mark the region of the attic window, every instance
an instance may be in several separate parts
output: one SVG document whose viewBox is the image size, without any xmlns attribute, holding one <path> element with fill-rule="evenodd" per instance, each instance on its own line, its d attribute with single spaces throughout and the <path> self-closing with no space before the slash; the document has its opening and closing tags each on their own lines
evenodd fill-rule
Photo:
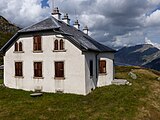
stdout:
<svg viewBox="0 0 160 120">
<path fill-rule="evenodd" d="M 65 52 L 66 50 L 64 48 L 64 40 L 63 39 L 59 40 L 56 39 L 54 42 L 54 48 L 53 52 Z"/>
<path fill-rule="evenodd" d="M 54 50 L 58 50 L 58 40 L 55 40 L 54 43 Z"/>
<path fill-rule="evenodd" d="M 42 51 L 42 47 L 41 36 L 37 35 L 38 36 L 34 36 L 34 37 L 33 40 L 34 38 L 33 47 L 33 51 Z"/>
<path fill-rule="evenodd" d="M 18 52 L 23 52 L 23 46 L 22 42 L 18 42 L 20 43 L 16 42 L 15 45 L 15 50 L 13 51 Z"/>
<path fill-rule="evenodd" d="M 15 51 L 18 51 L 18 43 L 16 41 L 15 46 Z"/>
<path fill-rule="evenodd" d="M 60 50 L 64 50 L 64 43 L 62 39 L 60 41 Z"/>
</svg>

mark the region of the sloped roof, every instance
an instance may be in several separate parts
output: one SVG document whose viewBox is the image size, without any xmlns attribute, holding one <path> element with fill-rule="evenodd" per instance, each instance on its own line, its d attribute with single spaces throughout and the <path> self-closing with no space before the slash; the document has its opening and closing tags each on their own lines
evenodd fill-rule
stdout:
<svg viewBox="0 0 160 120">
<path fill-rule="evenodd" d="M 112 49 L 102 44 L 101 44 L 86 34 L 81 31 L 77 29 L 72 26 L 68 25 L 62 21 L 58 20 L 51 16 L 48 18 L 46 18 L 46 19 L 35 24 L 25 28 L 19 31 L 3 46 L 0 51 L 4 53 L 5 53 L 10 46 L 14 43 L 21 34 L 27 33 L 32 34 L 34 32 L 41 32 L 45 31 L 50 30 L 54 33 L 60 34 L 67 38 L 68 39 L 76 45 L 82 50 L 89 51 L 89 50 L 93 51 L 102 52 L 114 52 L 116 51 Z"/>
</svg>

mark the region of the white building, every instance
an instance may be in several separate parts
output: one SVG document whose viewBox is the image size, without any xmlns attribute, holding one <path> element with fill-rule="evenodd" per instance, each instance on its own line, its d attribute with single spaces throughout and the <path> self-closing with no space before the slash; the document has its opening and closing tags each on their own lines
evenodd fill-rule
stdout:
<svg viewBox="0 0 160 120">
<path fill-rule="evenodd" d="M 93 39 L 88 35 L 88 29 L 89 28 L 85 27 L 83 33 L 79 28 L 80 25 L 77 20 L 73 26 L 70 25 L 70 20 L 67 14 L 61 19 L 61 15 L 57 7 L 53 12 L 51 17 L 48 18 L 31 26 L 25 28 L 19 31 L 2 47 L 0 51 L 4 56 L 4 85 L 10 88 L 21 89 L 29 91 L 33 91 L 39 89 L 43 92 L 58 92 L 80 94 L 85 95 L 89 93 L 97 87 L 105 86 L 110 85 L 114 75 L 114 68 L 113 64 L 114 56 L 114 50 L 106 46 L 99 43 Z"/>
</svg>

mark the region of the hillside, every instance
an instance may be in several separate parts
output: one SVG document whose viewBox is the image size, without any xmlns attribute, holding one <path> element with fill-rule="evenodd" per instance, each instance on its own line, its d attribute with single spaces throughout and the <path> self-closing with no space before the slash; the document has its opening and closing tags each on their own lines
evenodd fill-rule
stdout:
<svg viewBox="0 0 160 120">
<path fill-rule="evenodd" d="M 0 16 L 0 48 L 15 34 L 20 28 L 12 24 L 4 18 L 5 17 Z M 2 56 L 0 56 L 0 64 L 1 66 L 3 59 L 2 61 Z"/>
<path fill-rule="evenodd" d="M 5 17 L 0 16 L 0 48 L 15 34 L 15 32 L 17 32 L 20 28 L 12 24 L 4 18 Z"/>
<path fill-rule="evenodd" d="M 116 67 L 116 78 L 124 78 L 130 81 L 133 84 L 130 86 L 117 86 L 113 85 L 100 88 L 98 88 L 88 95 L 84 96 L 69 94 L 54 94 L 44 93 L 42 97 L 34 98 L 30 97 L 30 92 L 5 88 L 1 86 L 0 89 L 0 119 L 11 120 L 31 119 L 48 120 L 52 119 L 53 120 L 109 120 L 160 120 L 160 81 L 157 80 L 158 77 L 160 77 L 160 73 L 155 71 L 144 69 L 137 67 Z M 127 74 L 131 71 L 139 77 L 135 80 L 132 80 Z"/>
<path fill-rule="evenodd" d="M 143 45 L 138 45 L 129 47 L 125 47 L 119 50 L 118 51 L 115 55 L 115 61 L 117 64 L 118 65 L 127 65 L 142 66 L 154 69 L 156 68 L 156 70 L 160 70 L 160 65 L 159 67 L 155 66 L 154 61 L 155 60 L 159 58 L 160 58 L 160 50 L 151 45 L 147 44 L 141 44 Z"/>
</svg>

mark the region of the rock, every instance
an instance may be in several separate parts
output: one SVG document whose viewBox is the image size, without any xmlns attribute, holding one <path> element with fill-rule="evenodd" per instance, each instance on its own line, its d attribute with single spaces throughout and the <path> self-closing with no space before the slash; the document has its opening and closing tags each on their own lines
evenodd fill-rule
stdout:
<svg viewBox="0 0 160 120">
<path fill-rule="evenodd" d="M 34 93 L 30 94 L 31 97 L 35 97 L 42 96 L 42 93 Z"/>
<path fill-rule="evenodd" d="M 112 82 L 112 84 L 117 85 L 125 85 L 129 82 L 127 80 L 121 79 L 114 79 Z"/>
<path fill-rule="evenodd" d="M 158 77 L 157 80 L 160 81 L 160 77 Z"/>
<path fill-rule="evenodd" d="M 137 79 L 137 75 L 132 72 L 129 72 L 128 74 L 132 79 L 136 80 Z"/>
</svg>

